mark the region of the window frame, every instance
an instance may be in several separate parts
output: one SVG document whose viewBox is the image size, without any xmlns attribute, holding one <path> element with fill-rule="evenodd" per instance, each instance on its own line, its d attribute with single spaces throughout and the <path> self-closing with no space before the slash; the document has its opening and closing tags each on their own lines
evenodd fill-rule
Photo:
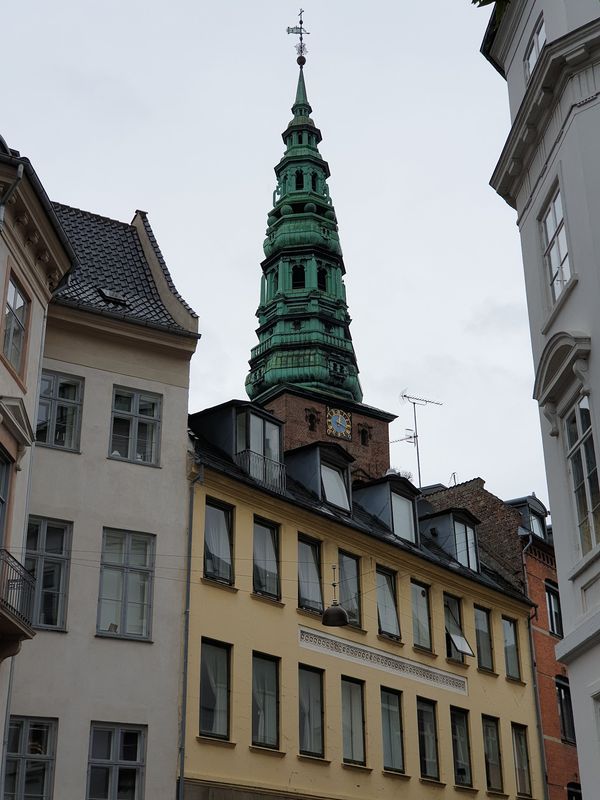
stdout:
<svg viewBox="0 0 600 800">
<path fill-rule="evenodd" d="M 252 409 L 247 407 L 243 407 L 237 410 L 235 422 L 235 441 L 236 455 L 248 451 L 267 460 L 276 463 L 282 463 L 282 427 L 274 421 L 263 416 Z M 268 424 L 277 430 L 277 458 L 273 459 L 267 454 L 269 438 L 267 435 L 267 428 Z M 252 429 L 252 417 L 260 421 L 262 430 L 261 435 L 261 451 L 253 450 L 251 446 L 253 442 Z M 242 448 L 240 440 L 243 438 L 244 442 L 244 446 Z"/>
<path fill-rule="evenodd" d="M 7 514 L 10 505 L 11 487 L 11 482 L 14 463 L 1 445 L 0 448 L 0 547 L 5 547 Z"/>
<path fill-rule="evenodd" d="M 417 526 L 415 520 L 415 505 L 412 499 L 401 493 L 390 488 L 390 498 L 391 510 L 392 528 L 395 536 L 411 543 L 418 544 Z M 407 502 L 410 506 L 411 513 L 410 517 L 411 523 L 411 535 L 407 536 L 402 535 L 396 528 L 397 519 L 394 510 L 394 497 L 397 497 Z"/>
<path fill-rule="evenodd" d="M 522 671 L 520 658 L 519 631 L 518 620 L 502 615 L 503 638 L 506 676 L 508 679 L 521 681 Z M 508 648 L 506 635 L 507 629 L 507 624 L 510 625 L 514 633 L 514 637 L 515 657 L 517 670 L 516 675 L 512 673 L 509 668 Z"/>
<path fill-rule="evenodd" d="M 515 774 L 515 779 L 517 792 L 517 796 L 532 797 L 532 791 L 530 761 L 527 732 L 527 726 L 512 722 L 511 725 Z M 526 762 L 525 764 L 520 763 L 520 757 L 517 739 L 522 736 L 521 742 L 524 743 Z M 526 779 L 526 789 L 521 788 L 522 786 L 519 774 Z"/>
<path fill-rule="evenodd" d="M 556 675 L 555 681 L 561 736 L 562 741 L 572 744 L 576 744 L 576 734 L 569 679 L 564 676 Z"/>
<path fill-rule="evenodd" d="M 504 782 L 500 728 L 500 722 L 499 718 L 484 714 L 482 714 L 482 727 L 483 743 L 484 759 L 486 779 L 486 787 L 488 791 L 493 791 L 502 793 L 504 790 Z M 486 736 L 486 723 L 489 727 L 488 729 L 494 731 L 494 740 L 497 752 L 498 760 L 493 766 L 497 766 L 500 780 L 499 785 L 494 785 L 491 781 L 491 771 L 489 755 L 487 744 L 488 740 Z"/>
<path fill-rule="evenodd" d="M 411 579 L 411 608 L 413 627 L 413 646 L 421 650 L 428 652 L 434 652 L 433 647 L 433 643 L 431 617 L 430 586 L 419 581 Z M 427 629 L 429 646 L 424 645 L 417 641 L 416 630 L 416 622 L 414 596 L 414 587 L 418 587 L 424 594 L 426 600 L 427 616 Z"/>
<path fill-rule="evenodd" d="M 2 789 L 2 798 L 6 789 L 7 772 L 8 761 L 16 761 L 15 800 L 25 800 L 25 781 L 27 766 L 32 761 L 48 765 L 47 775 L 48 787 L 47 800 L 52 800 L 54 793 L 54 783 L 56 759 L 56 752 L 58 735 L 58 719 L 20 715 L 10 715 L 9 722 L 9 736 L 4 757 L 4 785 Z M 32 725 L 48 725 L 48 752 L 44 754 L 27 753 L 29 738 L 29 733 Z M 19 752 L 10 752 L 10 725 L 22 724 L 19 734 Z"/>
<path fill-rule="evenodd" d="M 352 507 L 352 503 L 350 491 L 350 486 L 348 478 L 348 469 L 321 458 L 319 467 L 321 484 L 322 498 L 324 502 L 348 513 L 351 513 Z M 326 486 L 326 482 L 323 476 L 324 469 L 333 473 L 339 478 L 340 484 L 338 484 L 337 489 L 343 488 L 346 504 L 341 504 L 329 498 Z"/>
<path fill-rule="evenodd" d="M 473 787 L 473 776 L 471 750 L 471 742 L 469 720 L 469 710 L 450 705 L 450 718 L 452 745 L 454 780 L 456 786 L 465 787 Z M 466 735 L 466 746 L 468 773 L 468 780 L 460 780 L 458 772 L 460 768 L 459 765 L 460 761 L 458 756 L 457 735 L 455 737 L 455 727 L 454 723 L 457 716 L 460 716 L 464 722 L 464 731 Z"/>
<path fill-rule="evenodd" d="M 552 309 L 557 305 L 574 275 L 571 263 L 569 234 L 568 233 L 562 189 L 558 181 L 556 181 L 549 192 L 538 216 L 540 230 L 545 277 L 545 284 L 548 288 Z M 557 252 L 559 261 L 556 267 L 552 263 L 552 252 Z M 549 238 L 547 222 L 550 218 L 554 229 Z M 563 257 L 560 238 L 562 234 L 564 241 L 565 253 Z M 562 216 L 558 219 L 556 212 L 557 208 L 557 199 Z M 556 244 L 559 250 L 553 249 Z"/>
<path fill-rule="evenodd" d="M 443 593 L 444 611 L 444 616 L 446 640 L 446 654 L 448 659 L 460 663 L 464 663 L 464 656 L 467 655 L 473 657 L 474 654 L 463 631 L 462 618 L 462 602 L 460 598 L 445 592 Z M 451 604 L 456 604 L 455 609 L 451 608 Z M 456 626 L 455 630 L 451 629 Z"/>
<path fill-rule="evenodd" d="M 280 526 L 261 517 L 254 516 L 253 525 L 253 593 L 257 595 L 279 601 L 281 600 L 280 550 Z M 257 568 L 256 545 L 256 527 L 258 526 L 271 532 L 273 536 L 273 547 L 275 555 L 275 564 L 276 590 L 272 592 L 265 588 L 257 586 Z M 265 565 L 269 563 L 269 559 L 265 559 Z M 266 567 L 264 572 L 267 573 Z"/>
<path fill-rule="evenodd" d="M 298 608 L 313 613 L 322 615 L 324 608 L 322 577 L 322 563 L 321 554 L 322 544 L 320 540 L 312 538 L 303 534 L 299 534 L 298 539 L 298 549 L 301 543 L 309 548 L 315 556 L 313 563 L 319 579 L 319 588 L 320 602 L 319 607 L 301 601 L 306 599 L 302 597 L 301 592 L 300 559 L 298 551 Z"/>
<path fill-rule="evenodd" d="M 41 386 L 38 401 L 36 424 L 36 445 L 67 452 L 80 453 L 81 431 L 85 381 L 83 377 L 68 374 L 63 372 L 43 369 L 42 374 L 42 382 L 46 379 L 52 379 L 52 392 L 49 396 L 42 394 Z M 57 414 L 57 409 L 59 405 L 75 409 L 75 422 L 73 426 L 73 435 L 74 443 L 72 447 L 68 447 L 55 442 Z M 48 441 L 42 441 L 37 438 L 37 432 L 40 420 L 40 408 L 43 402 L 49 404 L 47 435 Z M 74 401 L 62 398 L 58 396 L 61 378 L 73 383 L 77 386 L 78 397 Z"/>
<path fill-rule="evenodd" d="M 534 71 L 546 41 L 545 24 L 543 15 L 540 15 L 535 25 L 532 33 L 528 41 L 523 60 L 526 83 L 528 83 Z M 531 54 L 536 54 L 532 65 L 530 58 Z M 543 30 L 543 40 L 540 40 L 540 35 Z"/>
<path fill-rule="evenodd" d="M 596 515 L 600 516 L 600 502 L 592 508 L 592 499 L 594 495 L 594 490 L 590 485 L 590 477 L 595 474 L 596 488 L 598 484 L 598 473 L 592 422 L 592 413 L 589 402 L 589 396 L 580 396 L 570 405 L 563 417 L 565 452 L 571 487 L 571 500 L 577 532 L 577 539 L 581 557 L 593 551 L 600 543 L 600 524 L 596 527 L 595 520 Z M 589 417 L 589 425 L 583 430 L 581 409 L 584 403 L 588 403 L 586 410 Z M 585 515 L 580 517 L 578 493 L 582 488 L 585 502 Z M 569 424 L 573 418 L 575 422 L 575 431 L 577 435 L 572 444 L 569 432 Z M 575 464 L 578 457 L 583 479 L 576 485 L 576 470 Z M 594 460 L 594 468 L 589 470 L 588 457 L 589 453 L 588 442 L 591 443 L 591 450 Z M 585 535 L 581 532 L 584 524 L 589 532 L 589 548 L 584 543 Z"/>
<path fill-rule="evenodd" d="M 0 355 L 12 374 L 23 384 L 25 376 L 28 350 L 32 303 L 30 294 L 23 287 L 23 283 L 9 264 L 3 295 L 3 312 L 0 329 L 0 335 L 2 339 L 2 348 L 0 348 Z M 5 350 L 5 340 L 7 333 L 8 318 L 15 321 L 23 334 L 22 347 L 20 352 L 18 365 L 14 365 Z M 24 301 L 25 312 L 24 321 L 20 321 L 9 302 L 11 283 Z M 9 336 L 9 344 L 12 343 L 13 330 L 12 327 Z"/>
<path fill-rule="evenodd" d="M 338 569 L 339 575 L 338 579 L 339 599 L 339 604 L 347 611 L 350 627 L 361 628 L 362 622 L 362 604 L 361 581 L 361 557 L 340 549 L 339 548 L 338 553 Z M 349 579 L 342 579 L 342 559 L 346 559 L 356 565 L 356 591 L 346 595 L 345 585 L 349 582 Z M 354 610 L 350 605 L 354 596 L 357 610 L 357 618 L 355 619 L 353 615 Z"/>
<path fill-rule="evenodd" d="M 366 755 L 365 714 L 365 685 L 364 681 L 344 675 L 341 675 L 341 682 L 342 710 L 342 757 L 343 763 L 361 766 L 365 766 L 367 762 Z M 344 731 L 348 729 L 351 740 L 354 740 L 354 720 L 352 714 L 348 720 L 347 714 L 349 707 L 344 701 L 344 685 L 349 685 L 358 686 L 360 690 L 360 714 L 361 712 L 360 728 L 363 759 L 356 759 L 346 755 Z M 354 746 L 352 743 L 352 755 L 354 755 Z"/>
<path fill-rule="evenodd" d="M 325 754 L 325 717 L 324 694 L 324 670 L 310 665 L 298 663 L 298 692 L 299 714 L 299 754 L 306 755 L 315 758 L 324 758 Z M 302 747 L 302 715 L 300 702 L 301 694 L 301 675 L 308 673 L 313 675 L 317 675 L 319 680 L 319 702 L 320 732 L 321 746 L 320 750 L 312 750 Z"/>
<path fill-rule="evenodd" d="M 421 778 L 428 780 L 439 781 L 440 777 L 439 743 L 439 738 L 437 716 L 437 702 L 423 697 L 417 696 L 417 729 L 419 756 L 420 774 Z M 421 717 L 424 707 L 428 707 L 431 712 L 433 721 L 433 729 L 435 744 L 435 773 L 430 773 L 423 769 L 427 762 L 426 754 L 422 746 L 426 733 L 425 729 L 421 724 Z"/>
<path fill-rule="evenodd" d="M 252 727 L 252 746 L 275 750 L 279 750 L 281 735 L 280 704 L 280 689 L 281 677 L 280 658 L 257 651 L 252 651 L 252 713 L 251 717 Z M 255 663 L 257 660 L 272 664 L 275 670 L 275 724 L 276 734 L 274 743 L 270 743 L 266 739 L 260 740 L 255 730 L 255 718 L 256 708 L 255 701 L 256 697 L 255 692 Z"/>
<path fill-rule="evenodd" d="M 207 496 L 205 500 L 205 516 L 203 547 L 203 579 L 228 586 L 235 586 L 235 562 L 234 539 L 234 507 L 228 505 L 211 497 Z M 225 515 L 228 538 L 230 575 L 229 579 L 220 576 L 218 572 L 207 570 L 207 564 L 208 560 L 207 551 L 206 524 L 207 515 L 206 510 L 209 507 L 221 512 Z"/>
<path fill-rule="evenodd" d="M 102 531 L 102 546 L 100 564 L 96 636 L 133 641 L 152 641 L 153 599 L 156 559 L 156 535 L 144 532 L 132 531 L 106 527 Z M 121 604 L 119 627 L 123 627 L 127 624 L 128 590 L 128 576 L 132 573 L 142 573 L 148 577 L 147 604 L 147 632 L 141 635 L 120 631 L 103 630 L 100 628 L 102 599 L 110 599 L 102 597 L 103 577 L 106 568 L 123 572 Z M 105 545 L 107 536 L 118 534 L 124 535 L 123 564 L 105 561 Z M 144 538 L 149 544 L 149 566 L 129 565 L 129 559 L 131 552 L 131 542 L 134 537 Z"/>
<path fill-rule="evenodd" d="M 380 689 L 381 712 L 382 728 L 382 746 L 383 770 L 404 774 L 406 770 L 406 765 L 404 747 L 404 732 L 403 715 L 402 692 L 382 685 Z M 395 698 L 397 702 L 397 708 L 399 723 L 399 730 L 397 740 L 394 744 L 392 737 L 391 725 L 387 725 L 390 733 L 390 738 L 387 749 L 392 752 L 399 747 L 399 751 L 401 766 L 397 767 L 390 764 L 386 764 L 386 730 L 384 710 L 384 693 Z"/>
<path fill-rule="evenodd" d="M 492 618 L 491 620 L 492 611 L 482 606 L 474 605 L 474 618 L 476 637 L 476 648 L 478 669 L 485 670 L 490 672 L 494 672 L 494 654 L 493 635 Z M 479 631 L 481 630 L 477 624 L 477 612 L 482 612 L 485 616 L 487 627 L 487 640 L 489 644 L 490 658 L 490 666 L 482 663 Z"/>
<path fill-rule="evenodd" d="M 377 604 L 378 630 L 379 635 L 392 639 L 396 641 L 401 641 L 401 635 L 400 616 L 398 610 L 397 573 L 376 563 Z M 398 633 L 384 629 L 382 626 L 380 610 L 380 591 L 379 576 L 383 576 L 386 579 L 385 584 L 390 590 L 393 602 L 393 608 L 395 616 Z"/>
<path fill-rule="evenodd" d="M 161 457 L 161 442 L 163 407 L 163 395 L 153 392 L 120 385 L 113 385 L 110 430 L 108 450 L 108 459 L 150 467 L 160 467 Z M 139 422 L 155 425 L 156 435 L 156 442 L 154 458 L 150 461 L 145 461 L 135 457 L 133 452 L 137 449 Z M 114 426 L 115 417 L 131 420 L 127 458 L 123 456 L 113 449 Z M 157 417 L 152 417 L 139 414 L 139 405 L 143 397 L 157 404 Z M 130 395 L 132 399 L 132 412 L 115 409 L 115 399 L 117 394 L 123 394 Z"/>
<path fill-rule="evenodd" d="M 205 737 L 226 741 L 230 741 L 231 729 L 231 678 L 232 648 L 231 644 L 222 642 L 206 637 L 201 637 L 200 656 L 200 679 L 199 702 L 199 735 Z M 202 679 L 204 661 L 205 645 L 217 649 L 221 650 L 225 653 L 227 665 L 226 670 L 227 685 L 226 706 L 226 719 L 227 725 L 225 734 L 220 734 L 203 727 L 202 721 L 203 717 L 203 677 Z"/>
<path fill-rule="evenodd" d="M 120 767 L 136 770 L 136 797 L 144 798 L 145 769 L 146 764 L 147 726 L 124 723 L 113 723 L 98 721 L 92 721 L 90 727 L 87 774 L 86 779 L 86 800 L 89 800 L 91 791 L 90 782 L 93 767 L 103 767 L 109 769 L 109 781 L 108 800 L 116 800 L 118 786 L 114 777 L 119 774 Z M 139 734 L 138 745 L 142 758 L 136 761 L 128 761 L 118 758 L 122 732 L 133 731 Z M 94 730 L 105 730 L 111 732 L 111 757 L 107 759 L 92 758 L 93 738 Z"/>
<path fill-rule="evenodd" d="M 559 588 L 555 582 L 545 580 L 544 584 L 545 588 L 546 604 L 548 619 L 548 629 L 550 633 L 559 638 L 563 638 L 564 634 L 564 630 L 562 616 L 562 612 Z"/>
<path fill-rule="evenodd" d="M 479 572 L 479 558 L 477 536 L 474 525 L 459 517 L 453 516 L 453 530 L 455 546 L 456 560 L 463 566 L 475 572 Z M 465 544 L 464 551 L 459 545 L 457 530 L 457 525 L 463 526 L 464 530 L 464 538 Z M 472 543 L 469 539 L 469 532 L 472 536 Z"/>
<path fill-rule="evenodd" d="M 43 517 L 36 515 L 30 515 L 28 519 L 28 527 L 25 545 L 25 568 L 32 576 L 36 575 L 32 614 L 32 627 L 48 631 L 65 631 L 67 614 L 72 534 L 72 523 Z M 40 578 L 44 573 L 44 567 L 46 563 L 56 563 L 60 565 L 60 589 L 56 625 L 40 622 L 44 589 L 43 582 Z M 45 550 L 47 535 L 47 529 L 49 524 L 54 527 L 63 528 L 63 554 L 49 553 Z M 39 524 L 38 540 L 36 549 L 32 550 L 28 548 L 29 532 L 29 527 L 32 523 Z M 31 562 L 36 562 L 32 570 Z M 45 546 L 42 550 L 41 543 Z"/>
</svg>

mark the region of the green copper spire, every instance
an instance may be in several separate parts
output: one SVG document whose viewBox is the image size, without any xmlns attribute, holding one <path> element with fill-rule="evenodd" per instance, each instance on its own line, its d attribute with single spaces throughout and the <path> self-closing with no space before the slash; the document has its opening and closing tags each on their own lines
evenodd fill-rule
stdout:
<svg viewBox="0 0 600 800">
<path fill-rule="evenodd" d="M 259 344 L 252 349 L 249 374 L 246 380 L 246 390 L 251 399 L 259 402 L 279 386 L 289 384 L 326 393 L 336 398 L 362 402 L 362 392 L 358 378 L 358 369 L 350 332 L 350 323 L 343 280 L 345 269 L 338 234 L 338 226 L 327 183 L 330 172 L 318 149 L 322 136 L 311 117 L 312 110 L 308 101 L 303 70 L 305 64 L 302 19 L 299 26 L 287 31 L 301 34 L 298 61 L 300 69 L 292 119 L 282 136 L 286 147 L 283 157 L 275 168 L 277 183 L 273 196 L 273 208 L 268 216 L 259 307 L 257 311 Z"/>
</svg>

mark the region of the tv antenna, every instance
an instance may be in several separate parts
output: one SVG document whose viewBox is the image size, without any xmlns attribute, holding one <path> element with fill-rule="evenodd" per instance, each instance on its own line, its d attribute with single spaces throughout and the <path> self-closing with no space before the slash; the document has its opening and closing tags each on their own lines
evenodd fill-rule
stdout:
<svg viewBox="0 0 600 800">
<path fill-rule="evenodd" d="M 421 488 L 421 469 L 420 458 L 419 439 L 417 421 L 417 406 L 425 406 L 431 404 L 439 406 L 444 404 L 438 401 L 410 395 L 405 390 L 400 393 L 400 399 L 405 402 L 409 402 L 413 405 L 414 431 L 407 431 L 408 435 L 403 438 L 395 441 L 409 441 L 415 445 L 417 461 L 418 481 L 418 487 Z"/>
</svg>

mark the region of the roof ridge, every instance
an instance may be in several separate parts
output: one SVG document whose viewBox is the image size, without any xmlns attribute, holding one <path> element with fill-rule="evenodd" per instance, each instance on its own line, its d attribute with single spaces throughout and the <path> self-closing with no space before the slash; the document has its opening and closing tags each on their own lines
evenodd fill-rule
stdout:
<svg viewBox="0 0 600 800">
<path fill-rule="evenodd" d="M 441 488 L 435 491 L 427 493 L 426 497 L 427 497 L 452 490 L 458 487 L 464 486 L 470 483 L 477 481 L 482 481 L 483 484 L 485 484 L 485 480 L 479 476 L 476 476 L 472 478 L 447 487 Z M 484 488 L 484 486 L 481 487 Z"/>
<path fill-rule="evenodd" d="M 125 222 L 103 215 L 73 206 L 55 201 L 51 201 L 52 206 L 74 211 L 86 216 L 94 218 L 106 222 L 108 222 L 120 225 L 128 229 L 132 229 L 134 226 L 130 223 Z"/>
</svg>

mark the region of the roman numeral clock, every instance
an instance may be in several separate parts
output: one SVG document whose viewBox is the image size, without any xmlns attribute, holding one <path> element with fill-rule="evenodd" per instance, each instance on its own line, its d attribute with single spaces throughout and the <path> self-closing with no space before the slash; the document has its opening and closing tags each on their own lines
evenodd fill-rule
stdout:
<svg viewBox="0 0 600 800">
<path fill-rule="evenodd" d="M 337 438 L 348 440 L 352 440 L 352 413 L 338 408 L 327 407 L 326 428 L 327 435 Z"/>
</svg>

